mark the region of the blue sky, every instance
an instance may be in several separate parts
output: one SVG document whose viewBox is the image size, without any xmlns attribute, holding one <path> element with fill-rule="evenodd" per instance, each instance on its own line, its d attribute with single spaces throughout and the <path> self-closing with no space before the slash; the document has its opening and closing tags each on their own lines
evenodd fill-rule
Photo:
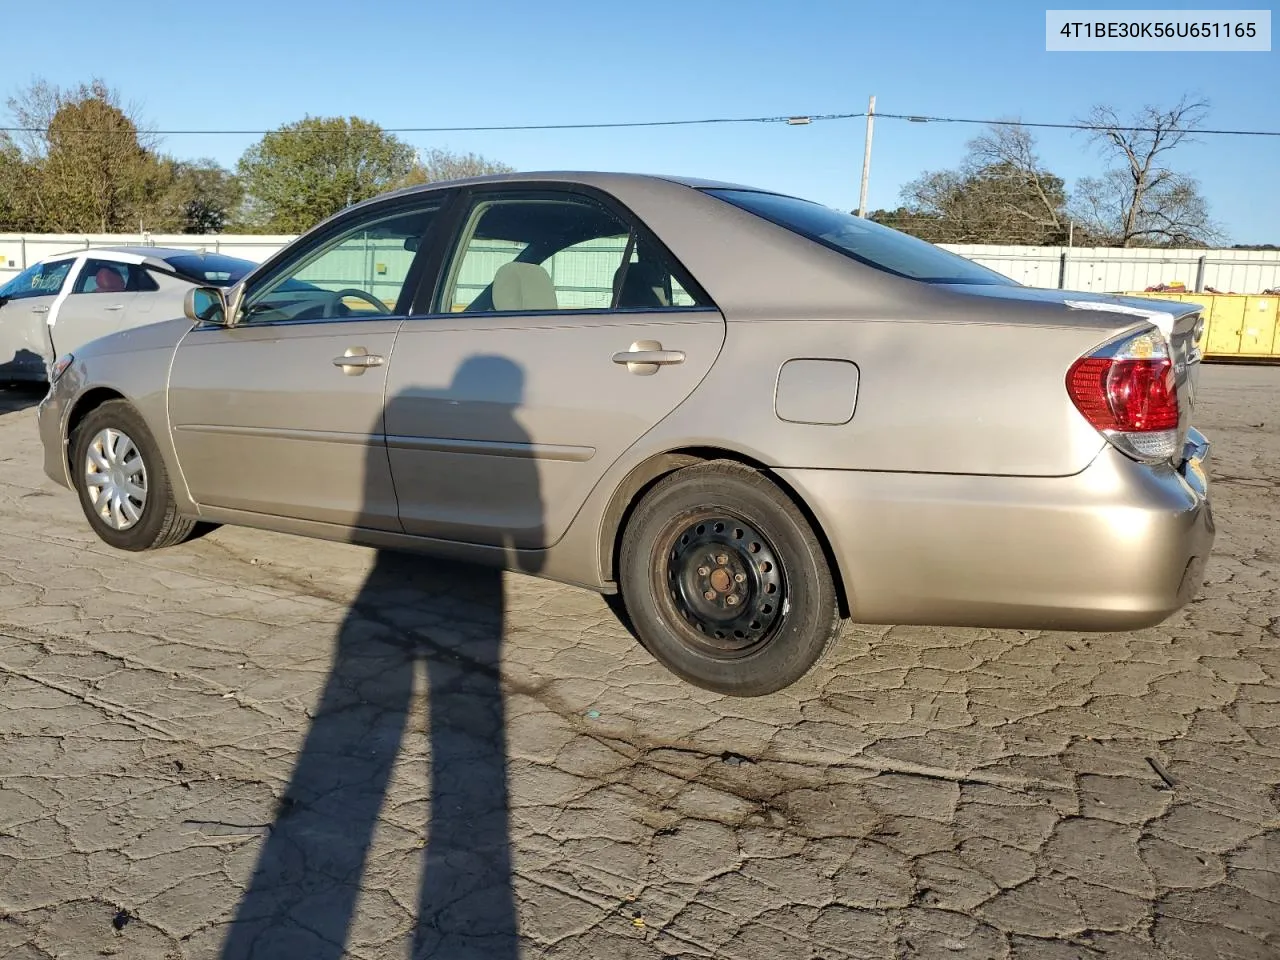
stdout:
<svg viewBox="0 0 1280 960">
<path fill-rule="evenodd" d="M 1209 99 L 1213 127 L 1280 130 L 1280 53 L 1047 53 L 1044 49 L 1045 6 L 1026 2 L 872 4 L 841 0 L 654 0 L 616 5 L 603 0 L 490 0 L 274 3 L 233 0 L 194 4 L 115 3 L 105 18 L 77 0 L 59 6 L 56 33 L 6 33 L 0 88 L 8 96 L 37 75 L 63 85 L 101 75 L 159 129 L 269 129 L 306 115 L 360 115 L 388 127 L 614 121 L 859 112 L 870 93 L 884 112 L 1056 122 L 1077 119 L 1095 102 L 1107 101 L 1126 112 L 1148 103 L 1168 105 L 1186 91 Z M 857 204 L 865 122 L 840 120 L 792 128 L 783 124 L 582 131 L 458 133 L 405 136 L 416 145 L 478 152 L 523 169 L 591 168 L 689 174 L 784 190 L 849 210 Z M 1233 242 L 1280 242 L 1280 138 L 1213 137 L 1178 149 L 1173 165 L 1197 177 Z M 876 123 L 869 206 L 896 206 L 902 184 L 925 170 L 955 165 L 978 127 L 882 120 Z M 1051 170 L 1070 181 L 1103 168 L 1099 155 L 1079 133 L 1040 131 L 1040 153 Z M 210 156 L 232 166 L 253 136 L 170 136 L 163 148 L 180 157 Z M 1202 8 L 1165 2 L 1162 8 Z"/>
</svg>

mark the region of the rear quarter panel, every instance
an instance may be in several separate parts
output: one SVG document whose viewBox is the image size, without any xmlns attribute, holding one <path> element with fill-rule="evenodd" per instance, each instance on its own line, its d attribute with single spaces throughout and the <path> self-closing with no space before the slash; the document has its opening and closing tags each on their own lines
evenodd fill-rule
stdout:
<svg viewBox="0 0 1280 960">
<path fill-rule="evenodd" d="M 1105 441 L 1077 412 L 1065 391 L 1065 372 L 1074 359 L 1109 335 L 1096 329 L 952 322 L 787 320 L 730 323 L 726 344 L 717 364 L 692 397 L 645 438 L 646 445 L 729 446 L 774 467 L 995 475 L 1060 476 L 1078 473 L 1095 458 Z M 793 358 L 841 359 L 858 367 L 858 389 L 852 419 L 840 425 L 803 424 L 780 420 L 775 409 L 775 388 L 782 363 Z"/>
</svg>

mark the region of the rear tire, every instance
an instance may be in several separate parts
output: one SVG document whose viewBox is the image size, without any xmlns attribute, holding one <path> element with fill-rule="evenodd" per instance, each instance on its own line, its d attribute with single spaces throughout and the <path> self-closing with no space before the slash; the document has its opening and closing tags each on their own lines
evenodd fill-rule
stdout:
<svg viewBox="0 0 1280 960">
<path fill-rule="evenodd" d="M 86 517 L 95 533 L 107 544 L 122 550 L 141 551 L 176 545 L 189 537 L 196 526 L 196 519 L 179 515 L 167 471 L 152 433 L 138 412 L 124 400 L 109 400 L 90 412 L 79 425 L 71 439 L 71 477 Z"/>
<path fill-rule="evenodd" d="M 759 696 L 785 688 L 807 673 L 833 643 L 841 624 L 835 587 L 823 548 L 801 511 L 778 487 L 758 472 L 731 461 L 714 461 L 680 469 L 658 482 L 638 503 L 624 531 L 620 555 L 620 589 L 633 626 L 645 647 L 676 675 L 697 686 L 730 696 Z"/>
</svg>

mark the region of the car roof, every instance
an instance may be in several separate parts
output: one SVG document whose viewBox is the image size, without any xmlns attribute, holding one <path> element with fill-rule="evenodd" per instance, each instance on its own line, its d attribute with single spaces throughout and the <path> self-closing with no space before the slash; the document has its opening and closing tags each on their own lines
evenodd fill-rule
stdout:
<svg viewBox="0 0 1280 960">
<path fill-rule="evenodd" d="M 129 246 L 124 244 L 117 246 L 92 247 L 79 252 L 90 254 L 102 254 L 107 259 L 113 259 L 112 254 L 123 254 L 127 256 L 160 259 L 182 256 L 195 256 L 208 255 L 211 251 L 204 249 L 178 248 L 144 245 Z M 216 256 L 229 256 L 213 251 Z"/>
<path fill-rule="evenodd" d="M 695 188 L 709 188 L 759 190 L 756 188 L 728 182 L 685 176 L 580 170 L 547 170 L 492 174 L 448 180 L 434 181 L 405 188 L 397 192 L 408 193 L 464 185 L 534 181 L 576 182 L 590 185 L 605 186 L 611 183 L 647 181 L 659 181 L 675 183 Z"/>
<path fill-rule="evenodd" d="M 774 193 L 762 188 L 720 181 L 684 176 L 615 172 L 550 170 L 493 174 L 437 181 L 414 185 L 379 194 L 338 211 L 315 226 L 319 227 L 346 215 L 355 210 L 391 199 L 457 188 L 488 184 L 553 183 L 577 184 L 612 192 L 619 188 L 648 184 L 679 185 L 694 189 L 719 189 Z"/>
<path fill-rule="evenodd" d="M 64 251 L 42 257 L 37 263 L 45 263 L 83 256 L 89 258 L 136 265 L 143 264 L 172 273 L 180 272 L 169 262 L 170 258 L 203 256 L 210 255 L 208 250 L 175 248 L 145 245 L 118 245 L 114 246 L 95 246 Z M 214 251 L 213 255 L 250 264 L 255 262 Z"/>
<path fill-rule="evenodd" d="M 596 171 L 548 170 L 493 174 L 424 183 L 381 194 L 355 205 L 357 207 L 378 202 L 385 199 L 454 188 L 488 184 L 546 183 L 550 182 L 586 185 L 609 191 L 613 188 L 646 183 L 676 184 L 695 189 L 725 189 L 770 192 L 761 188 L 721 181 L 685 176 Z M 339 213 L 345 213 L 355 207 L 350 207 Z"/>
</svg>

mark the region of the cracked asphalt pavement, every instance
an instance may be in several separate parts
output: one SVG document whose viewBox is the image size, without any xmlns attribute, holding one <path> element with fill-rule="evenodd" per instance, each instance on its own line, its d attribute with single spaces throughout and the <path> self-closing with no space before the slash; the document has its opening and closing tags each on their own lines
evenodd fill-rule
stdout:
<svg viewBox="0 0 1280 960">
<path fill-rule="evenodd" d="M 1212 485 L 1219 535 L 1202 598 L 1156 629 L 1113 635 L 851 626 L 828 658 L 798 686 L 763 700 L 726 699 L 680 684 L 639 648 L 599 596 L 543 581 L 226 527 L 175 549 L 140 556 L 115 552 L 92 537 L 74 498 L 42 476 L 31 395 L 0 392 L 0 956 L 21 960 L 98 957 L 311 960 L 342 957 L 753 958 L 1280 958 L 1280 368 L 1206 367 L 1198 423 L 1213 442 Z"/>
</svg>

